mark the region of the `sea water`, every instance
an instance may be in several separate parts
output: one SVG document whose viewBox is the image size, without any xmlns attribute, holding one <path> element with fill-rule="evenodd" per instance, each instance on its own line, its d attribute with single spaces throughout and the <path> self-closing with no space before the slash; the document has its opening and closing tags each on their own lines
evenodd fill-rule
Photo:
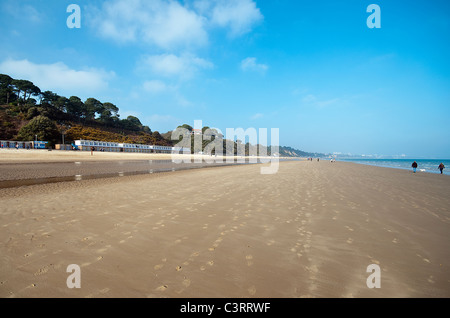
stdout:
<svg viewBox="0 0 450 318">
<path fill-rule="evenodd" d="M 407 169 L 412 170 L 411 164 L 415 161 L 418 163 L 417 172 L 438 173 L 440 174 L 438 167 L 442 162 L 445 167 L 443 174 L 450 175 L 450 159 L 344 159 L 340 161 L 347 161 L 362 164 L 384 167 L 403 169 Z"/>
</svg>

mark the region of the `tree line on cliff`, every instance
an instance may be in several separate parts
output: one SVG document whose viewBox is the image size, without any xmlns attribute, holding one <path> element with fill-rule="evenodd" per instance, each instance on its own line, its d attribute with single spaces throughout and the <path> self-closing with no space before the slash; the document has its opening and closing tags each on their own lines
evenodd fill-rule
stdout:
<svg viewBox="0 0 450 318">
<path fill-rule="evenodd" d="M 88 98 L 84 101 L 76 96 L 65 97 L 49 90 L 43 91 L 30 80 L 15 79 L 6 74 L 0 74 L 0 139 L 29 141 L 35 139 L 49 141 L 50 145 L 64 142 L 69 143 L 78 139 L 169 146 L 175 146 L 180 140 L 172 140 L 172 131 L 161 134 L 157 131 L 152 131 L 149 126 L 142 124 L 139 118 L 131 116 L 121 120 L 119 113 L 119 107 L 110 102 L 102 102 L 92 97 Z M 243 154 L 248 155 L 260 150 L 265 154 L 270 155 L 274 154 L 271 147 L 261 147 L 238 140 L 230 140 L 223 139 L 222 148 L 222 154 Z M 310 153 L 288 147 L 280 146 L 277 151 L 280 156 L 295 157 L 313 157 L 322 156 L 324 154 Z M 206 138 L 202 138 L 200 149 L 204 149 L 219 136 L 218 132 L 206 126 L 201 129 L 201 135 L 211 134 Z M 193 128 L 186 123 L 177 127 L 183 128 L 192 134 L 190 142 L 191 152 L 195 153 Z M 213 155 L 216 149 L 212 149 Z"/>
<path fill-rule="evenodd" d="M 65 97 L 49 90 L 43 91 L 30 80 L 15 79 L 6 74 L 0 74 L 0 118 L 1 122 L 0 129 L 0 136 L 5 139 L 34 140 L 36 136 L 41 140 L 46 140 L 53 144 L 62 142 L 62 134 L 67 135 L 66 142 L 75 139 L 88 139 L 97 135 L 101 135 L 109 141 L 151 143 L 159 145 L 171 145 L 157 131 L 152 132 L 149 126 L 143 125 L 138 117 L 130 116 L 121 120 L 119 113 L 119 108 L 111 102 L 102 102 L 92 97 L 88 98 L 84 101 L 77 96 Z"/>
</svg>

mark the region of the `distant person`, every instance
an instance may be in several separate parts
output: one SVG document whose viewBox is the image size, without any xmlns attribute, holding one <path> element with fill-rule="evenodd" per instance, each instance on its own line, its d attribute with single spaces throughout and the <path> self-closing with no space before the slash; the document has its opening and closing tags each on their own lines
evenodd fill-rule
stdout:
<svg viewBox="0 0 450 318">
<path fill-rule="evenodd" d="M 91 155 L 92 157 L 94 150 L 95 152 L 95 147 L 92 146 L 91 149 Z"/>
<path fill-rule="evenodd" d="M 440 171 L 441 174 L 443 174 L 443 169 L 444 171 L 445 167 L 443 163 L 440 163 L 439 167 L 438 167 Z"/>
<path fill-rule="evenodd" d="M 417 162 L 415 160 L 412 164 L 413 172 L 415 173 L 418 166 Z"/>
</svg>

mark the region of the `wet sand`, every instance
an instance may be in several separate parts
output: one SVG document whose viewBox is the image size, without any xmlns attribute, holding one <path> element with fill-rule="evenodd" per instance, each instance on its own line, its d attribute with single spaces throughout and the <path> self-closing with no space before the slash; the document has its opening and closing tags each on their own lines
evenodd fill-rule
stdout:
<svg viewBox="0 0 450 318">
<path fill-rule="evenodd" d="M 260 165 L 223 167 L 117 178 L 60 183 L 0 190 L 0 297 L 281 297 L 450 297 L 450 215 L 450 176 L 344 163 L 298 161 L 281 163 L 277 174 L 260 175 Z M 78 264 L 81 269 L 81 288 L 68 289 L 66 282 L 69 275 L 66 271 L 69 264 Z M 365 271 L 370 264 L 378 264 L 381 270 L 381 288 L 367 288 L 366 281 L 370 274 Z"/>
<path fill-rule="evenodd" d="M 53 162 L 63 162 L 86 161 L 96 161 L 119 160 L 167 160 L 172 159 L 172 154 L 136 153 L 103 152 L 95 151 L 91 156 L 91 152 L 87 151 L 77 151 L 41 150 L 33 149 L 29 150 L 19 149 L 20 150 L 12 149 L 0 149 L 0 163 L 22 163 Z M 178 157 L 183 158 L 191 155 L 183 155 L 179 154 Z"/>
</svg>

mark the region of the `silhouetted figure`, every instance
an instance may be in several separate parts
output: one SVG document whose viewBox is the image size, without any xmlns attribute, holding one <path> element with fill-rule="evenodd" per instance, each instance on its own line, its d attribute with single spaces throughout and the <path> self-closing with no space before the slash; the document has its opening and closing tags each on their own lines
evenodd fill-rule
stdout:
<svg viewBox="0 0 450 318">
<path fill-rule="evenodd" d="M 418 166 L 417 162 L 415 160 L 412 164 L 413 172 L 415 173 Z"/>
<path fill-rule="evenodd" d="M 440 163 L 439 167 L 438 167 L 441 173 L 442 175 L 443 173 L 443 171 L 445 167 L 443 163 Z"/>
</svg>

